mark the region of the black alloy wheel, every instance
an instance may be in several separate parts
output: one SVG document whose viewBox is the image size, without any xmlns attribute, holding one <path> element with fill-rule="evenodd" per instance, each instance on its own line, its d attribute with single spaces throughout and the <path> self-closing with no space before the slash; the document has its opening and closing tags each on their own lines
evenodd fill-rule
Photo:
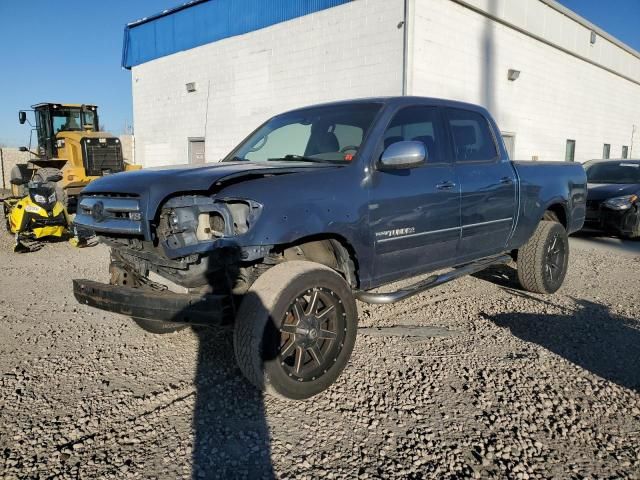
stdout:
<svg viewBox="0 0 640 480">
<path fill-rule="evenodd" d="M 546 261 L 544 267 L 544 271 L 546 283 L 550 285 L 556 283 L 559 278 L 564 275 L 564 268 L 566 253 L 565 243 L 562 241 L 560 232 L 556 232 L 550 239 L 547 246 Z"/>
<path fill-rule="evenodd" d="M 295 298 L 286 313 L 279 330 L 281 334 L 281 342 L 278 354 L 281 366 L 290 378 L 294 378 L 299 381 L 312 381 L 326 373 L 336 360 L 344 344 L 344 338 L 347 330 L 345 321 L 346 313 L 341 301 L 335 293 L 329 289 L 320 287 L 314 287 Z"/>
</svg>

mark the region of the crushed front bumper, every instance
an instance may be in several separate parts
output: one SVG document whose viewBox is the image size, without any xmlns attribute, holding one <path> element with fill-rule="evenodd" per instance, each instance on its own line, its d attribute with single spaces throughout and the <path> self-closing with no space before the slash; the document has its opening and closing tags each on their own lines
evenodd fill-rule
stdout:
<svg viewBox="0 0 640 480">
<path fill-rule="evenodd" d="M 601 205 L 588 211 L 584 227 L 585 230 L 593 230 L 609 232 L 626 237 L 634 238 L 640 236 L 640 208 L 637 204 L 627 210 L 619 211 L 613 210 Z"/>
<path fill-rule="evenodd" d="M 96 308 L 136 318 L 156 320 L 195 325 L 221 325 L 228 322 L 232 315 L 231 299 L 224 295 L 210 295 L 180 294 L 169 291 L 158 291 L 114 285 L 105 284 L 85 279 L 74 279 L 73 284 L 74 295 L 78 302 Z"/>
</svg>

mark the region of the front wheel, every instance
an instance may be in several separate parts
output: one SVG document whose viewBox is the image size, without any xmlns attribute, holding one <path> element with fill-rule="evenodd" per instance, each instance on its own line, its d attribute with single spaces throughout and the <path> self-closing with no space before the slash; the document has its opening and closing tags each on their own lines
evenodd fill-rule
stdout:
<svg viewBox="0 0 640 480">
<path fill-rule="evenodd" d="M 535 232 L 526 244 L 518 250 L 517 261 L 517 270 L 519 282 L 524 289 L 533 293 L 550 294 L 555 292 L 562 286 L 568 269 L 569 251 L 568 235 L 564 227 L 559 222 L 543 220 L 539 224 Z"/>
<path fill-rule="evenodd" d="M 234 348 L 237 361 L 242 372 L 256 387 L 271 394 L 285 398 L 298 400 L 308 398 L 325 390 L 336 380 L 348 362 L 354 346 L 357 332 L 357 309 L 350 287 L 341 276 L 329 268 L 312 262 L 293 261 L 274 266 L 259 277 L 244 296 L 238 311 L 234 332 Z"/>
</svg>

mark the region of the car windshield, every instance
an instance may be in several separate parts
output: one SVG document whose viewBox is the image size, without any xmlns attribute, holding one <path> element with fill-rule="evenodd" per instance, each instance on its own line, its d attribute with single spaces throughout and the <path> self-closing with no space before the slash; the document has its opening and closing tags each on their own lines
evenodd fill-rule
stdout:
<svg viewBox="0 0 640 480">
<path fill-rule="evenodd" d="M 611 163 L 596 163 L 588 167 L 586 171 L 587 177 L 589 183 L 598 184 L 640 184 L 640 162 L 613 162 Z"/>
<path fill-rule="evenodd" d="M 378 103 L 358 103 L 315 107 L 288 113 L 272 118 L 227 156 L 224 161 L 236 161 L 240 160 L 256 162 L 277 161 L 300 161 L 324 163 L 348 163 L 353 160 L 376 116 L 382 105 Z"/>
</svg>

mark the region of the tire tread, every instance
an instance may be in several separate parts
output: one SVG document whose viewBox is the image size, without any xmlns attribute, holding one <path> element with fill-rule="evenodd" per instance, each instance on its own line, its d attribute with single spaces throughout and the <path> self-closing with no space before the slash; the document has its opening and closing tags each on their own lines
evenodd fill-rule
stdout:
<svg viewBox="0 0 640 480">
<path fill-rule="evenodd" d="M 544 281 L 542 263 L 545 254 L 544 250 L 547 239 L 551 231 L 556 225 L 560 225 L 557 221 L 549 220 L 541 220 L 534 233 L 525 245 L 519 249 L 518 253 L 517 272 L 518 278 L 521 285 L 524 289 L 533 293 L 538 293 L 543 294 L 550 293 L 547 288 Z"/>
</svg>

